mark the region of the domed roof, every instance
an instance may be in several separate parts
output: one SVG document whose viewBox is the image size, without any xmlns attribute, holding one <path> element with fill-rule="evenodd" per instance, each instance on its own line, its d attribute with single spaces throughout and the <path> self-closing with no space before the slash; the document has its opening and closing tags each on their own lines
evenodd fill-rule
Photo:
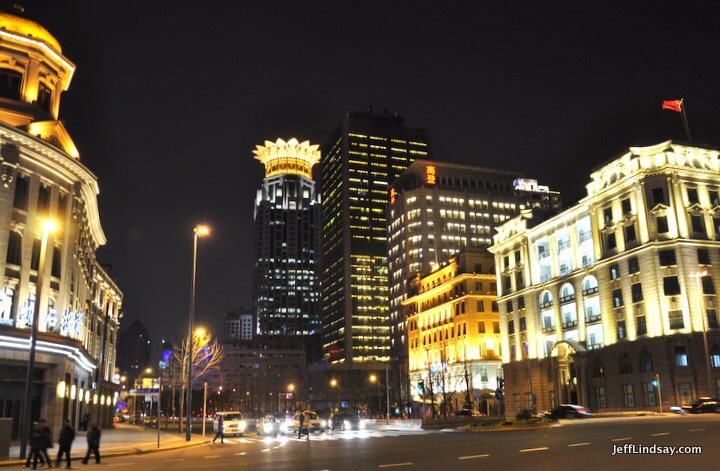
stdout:
<svg viewBox="0 0 720 471">
<path fill-rule="evenodd" d="M 0 29 L 4 29 L 10 32 L 34 38 L 43 41 L 58 52 L 62 52 L 60 44 L 43 26 L 31 20 L 13 15 L 4 12 L 0 12 Z"/>
</svg>

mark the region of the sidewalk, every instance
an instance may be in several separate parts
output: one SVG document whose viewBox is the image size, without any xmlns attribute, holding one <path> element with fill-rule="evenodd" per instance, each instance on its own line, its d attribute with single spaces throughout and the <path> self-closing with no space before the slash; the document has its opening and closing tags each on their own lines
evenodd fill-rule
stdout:
<svg viewBox="0 0 720 471">
<path fill-rule="evenodd" d="M 185 436 L 173 431 L 160 431 L 160 444 L 158 448 L 157 430 L 153 430 L 131 425 L 117 424 L 115 429 L 103 429 L 100 450 L 102 458 L 155 452 L 199 445 L 209 442 L 209 438 L 194 433 L 190 442 L 185 442 Z M 72 460 L 78 460 L 83 458 L 87 450 L 86 432 L 76 432 L 76 436 L 72 449 Z M 13 442 L 10 448 L 10 460 L 0 461 L 0 466 L 7 466 L 25 463 L 19 460 L 19 442 Z M 57 431 L 54 437 L 54 448 L 47 450 L 53 461 L 57 455 Z"/>
</svg>

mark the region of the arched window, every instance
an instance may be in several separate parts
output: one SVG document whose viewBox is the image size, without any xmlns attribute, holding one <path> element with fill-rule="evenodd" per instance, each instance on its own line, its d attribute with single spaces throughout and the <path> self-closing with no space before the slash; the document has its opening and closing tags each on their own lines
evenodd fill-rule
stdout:
<svg viewBox="0 0 720 471">
<path fill-rule="evenodd" d="M 594 276 L 590 275 L 583 279 L 582 286 L 582 295 L 588 295 L 592 294 L 597 293 L 598 289 L 598 284 L 597 280 Z"/>
<path fill-rule="evenodd" d="M 598 358 L 596 358 L 594 363 L 592 373 L 593 371 L 593 377 L 597 378 L 604 377 L 605 373 L 604 366 L 603 362 Z"/>
<path fill-rule="evenodd" d="M 553 305 L 553 297 L 550 291 L 546 290 L 541 293 L 540 298 L 540 304 L 542 308 L 548 307 Z"/>
<path fill-rule="evenodd" d="M 560 292 L 560 302 L 569 302 L 575 299 L 575 292 L 573 287 L 570 283 L 566 283 L 561 286 Z"/>
<path fill-rule="evenodd" d="M 620 358 L 619 369 L 619 371 L 621 375 L 630 374 L 632 373 L 632 369 L 630 357 L 627 353 L 623 353 Z"/>
<path fill-rule="evenodd" d="M 640 372 L 653 372 L 653 366 L 652 357 L 650 353 L 645 349 L 640 356 Z"/>
<path fill-rule="evenodd" d="M 10 264 L 21 265 L 21 255 L 22 237 L 19 233 L 14 231 L 10 231 L 9 236 L 8 248 L 6 261 Z"/>
</svg>

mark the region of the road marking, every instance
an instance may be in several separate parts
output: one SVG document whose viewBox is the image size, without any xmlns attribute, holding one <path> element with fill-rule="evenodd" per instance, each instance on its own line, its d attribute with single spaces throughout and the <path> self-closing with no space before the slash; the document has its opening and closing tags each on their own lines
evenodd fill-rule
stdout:
<svg viewBox="0 0 720 471">
<path fill-rule="evenodd" d="M 261 452 L 267 452 L 271 450 L 268 448 L 264 448 L 266 449 L 262 449 Z"/>
<path fill-rule="evenodd" d="M 703 428 L 698 428 L 696 429 L 690 429 L 689 432 L 693 432 L 704 431 L 707 429 Z"/>
<path fill-rule="evenodd" d="M 568 447 L 572 447 L 587 446 L 591 444 L 590 442 L 580 442 L 582 443 L 578 443 L 568 444 Z"/>
<path fill-rule="evenodd" d="M 211 459 L 218 458 L 222 455 L 207 455 L 209 456 L 204 456 L 205 459 Z"/>
<path fill-rule="evenodd" d="M 409 466 L 414 464 L 411 462 L 402 462 L 404 463 L 400 463 L 384 464 L 378 465 L 378 468 L 386 468 L 392 467 Z"/>
<path fill-rule="evenodd" d="M 522 453 L 527 452 L 546 451 L 549 450 L 549 447 L 538 447 L 536 448 L 522 449 L 518 451 Z"/>
<path fill-rule="evenodd" d="M 458 460 L 465 460 L 481 458 L 491 456 L 488 454 L 480 454 L 478 455 L 474 455 L 462 456 L 458 457 Z"/>
<path fill-rule="evenodd" d="M 651 436 L 655 437 L 657 436 L 661 436 L 668 435 L 671 433 L 669 432 L 660 432 L 662 433 L 657 433 L 651 434 Z"/>
<path fill-rule="evenodd" d="M 173 462 L 184 461 L 184 458 L 177 458 L 175 459 L 169 459 L 163 460 L 166 462 Z"/>
<path fill-rule="evenodd" d="M 612 442 L 625 441 L 631 440 L 633 438 L 631 437 L 620 437 L 622 438 L 617 438 L 611 439 Z"/>
<path fill-rule="evenodd" d="M 246 455 L 246 452 L 242 452 L 238 453 L 235 453 L 235 456 L 242 456 Z"/>
</svg>

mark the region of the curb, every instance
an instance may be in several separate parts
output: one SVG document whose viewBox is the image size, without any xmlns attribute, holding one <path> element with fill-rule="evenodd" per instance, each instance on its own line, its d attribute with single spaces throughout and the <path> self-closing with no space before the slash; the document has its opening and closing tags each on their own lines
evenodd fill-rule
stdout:
<svg viewBox="0 0 720 471">
<path fill-rule="evenodd" d="M 503 427 L 483 428 L 479 428 L 475 430 L 472 429 L 463 431 L 479 433 L 497 432 L 522 431 L 529 431 L 536 430 L 549 429 L 551 425 L 547 424 L 532 426 L 511 426 Z"/>
<path fill-rule="evenodd" d="M 111 452 L 102 454 L 102 459 L 135 455 L 141 455 L 174 450 L 193 447 L 210 443 L 210 439 L 205 441 L 192 443 L 188 444 L 186 443 L 159 448 L 149 449 L 135 449 L 123 451 Z M 0 467 L 16 466 L 20 465 L 21 466 L 25 464 L 25 460 L 11 460 L 7 461 L 0 461 Z M 80 461 L 81 457 L 72 457 L 71 461 Z"/>
</svg>

